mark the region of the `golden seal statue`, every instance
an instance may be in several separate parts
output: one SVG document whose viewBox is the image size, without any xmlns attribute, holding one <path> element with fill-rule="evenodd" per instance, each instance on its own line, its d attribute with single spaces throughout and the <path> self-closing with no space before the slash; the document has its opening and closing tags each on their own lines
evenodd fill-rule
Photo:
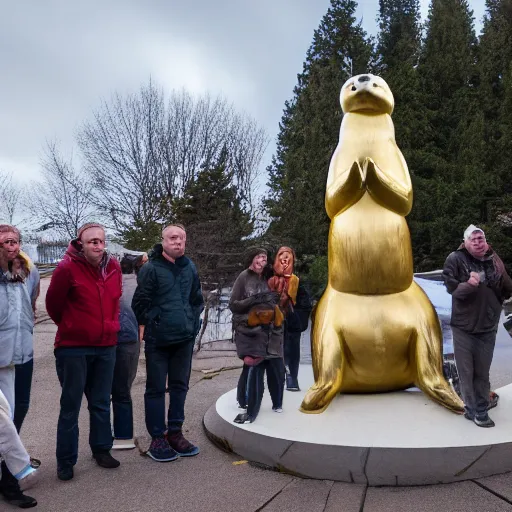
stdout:
<svg viewBox="0 0 512 512">
<path fill-rule="evenodd" d="M 338 393 L 371 393 L 402 390 L 415 385 L 435 401 L 455 412 L 463 412 L 463 403 L 444 378 L 442 370 L 442 333 L 435 309 L 424 292 L 413 280 L 413 262 L 409 230 L 405 218 L 412 208 L 412 186 L 406 162 L 395 141 L 394 128 L 390 115 L 394 106 L 394 98 L 386 82 L 379 77 L 367 74 L 350 78 L 341 89 L 340 99 L 344 115 L 341 125 L 339 143 L 331 159 L 326 189 L 325 206 L 331 221 L 328 245 L 329 278 L 327 288 L 319 302 L 314 316 L 311 343 L 315 383 L 308 391 L 300 407 L 303 412 L 317 413 L 323 411 Z"/>
</svg>

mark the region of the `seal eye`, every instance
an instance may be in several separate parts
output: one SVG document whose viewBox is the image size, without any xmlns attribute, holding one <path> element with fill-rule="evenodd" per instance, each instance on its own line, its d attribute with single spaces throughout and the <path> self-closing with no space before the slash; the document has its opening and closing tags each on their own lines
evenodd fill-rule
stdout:
<svg viewBox="0 0 512 512">
<path fill-rule="evenodd" d="M 373 87 L 378 87 L 377 83 L 373 83 Z"/>
<path fill-rule="evenodd" d="M 352 86 L 351 89 L 352 91 L 356 91 L 358 89 L 354 86 Z"/>
</svg>

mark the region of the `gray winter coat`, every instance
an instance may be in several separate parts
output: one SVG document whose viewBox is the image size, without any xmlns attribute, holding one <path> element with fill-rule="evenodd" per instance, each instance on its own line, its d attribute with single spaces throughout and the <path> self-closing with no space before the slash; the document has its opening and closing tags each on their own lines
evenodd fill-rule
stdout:
<svg viewBox="0 0 512 512">
<path fill-rule="evenodd" d="M 15 364 L 23 364 L 33 358 L 33 331 L 34 321 L 32 305 L 27 284 L 23 282 L 13 282 L 7 281 L 3 275 L 0 275 L 0 368 L 9 366 Z"/>
<path fill-rule="evenodd" d="M 242 359 L 247 356 L 270 358 L 283 357 L 283 326 L 277 327 L 272 324 L 268 326 L 248 326 L 248 320 L 249 312 L 254 306 L 263 305 L 273 308 L 277 303 L 277 298 L 268 287 L 267 281 L 250 269 L 245 269 L 238 277 L 234 283 L 229 303 L 229 307 L 233 314 L 233 326 L 235 333 L 235 342 L 238 356 Z"/>
</svg>

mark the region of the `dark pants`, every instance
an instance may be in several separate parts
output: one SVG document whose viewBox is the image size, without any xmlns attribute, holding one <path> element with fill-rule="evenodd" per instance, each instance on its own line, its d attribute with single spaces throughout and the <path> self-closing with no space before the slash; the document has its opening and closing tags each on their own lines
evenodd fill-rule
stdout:
<svg viewBox="0 0 512 512">
<path fill-rule="evenodd" d="M 254 421 L 259 413 L 264 391 L 264 374 L 267 373 L 267 383 L 271 397 L 273 408 L 282 408 L 285 373 L 283 360 L 280 358 L 273 358 L 264 360 L 256 366 L 249 367 L 248 371 L 246 388 L 247 404 L 247 413 Z"/>
<path fill-rule="evenodd" d="M 247 387 L 247 378 L 250 367 L 244 364 L 242 370 L 238 383 L 237 388 L 237 401 L 239 406 L 243 408 L 247 408 L 247 397 L 246 393 Z"/>
<path fill-rule="evenodd" d="M 133 439 L 133 408 L 131 394 L 131 388 L 136 376 L 139 358 L 140 346 L 139 341 L 131 343 L 118 343 L 116 351 L 116 359 L 112 387 L 112 398 L 113 420 L 114 437 L 117 439 Z"/>
<path fill-rule="evenodd" d="M 87 397 L 90 420 L 89 443 L 93 454 L 109 452 L 113 444 L 110 419 L 110 399 L 116 354 L 116 346 L 111 347 L 59 348 L 55 350 L 57 374 L 62 388 L 60 403 L 60 412 L 57 429 L 57 446 L 56 450 L 57 462 L 59 466 L 72 465 L 76 464 L 78 453 L 78 443 L 79 433 L 78 420 L 83 394 Z"/>
<path fill-rule="evenodd" d="M 298 385 L 298 375 L 300 360 L 300 348 L 301 332 L 290 332 L 285 330 L 284 339 L 284 358 L 287 376 L 291 377 L 293 384 Z"/>
<path fill-rule="evenodd" d="M 23 422 L 28 412 L 30 400 L 33 372 L 33 359 L 22 364 L 15 365 L 15 405 L 13 421 L 18 432 L 20 432 Z"/>
<path fill-rule="evenodd" d="M 493 355 L 496 337 L 496 332 L 487 333 L 475 335 L 467 333 L 452 326 L 454 351 L 457 369 L 459 374 L 462 396 L 465 406 L 466 412 L 470 415 L 485 416 L 489 402 L 490 385 L 489 376 Z"/>
<path fill-rule="evenodd" d="M 147 430 L 152 437 L 161 437 L 167 430 L 171 433 L 181 431 L 185 416 L 184 407 L 189 385 L 194 342 L 188 341 L 172 344 L 166 347 L 157 347 L 150 343 L 146 343 L 145 349 L 146 361 L 146 388 L 144 397 L 145 407 L 145 418 Z M 167 378 L 168 380 L 169 402 L 167 418 L 167 428 L 165 422 L 165 395 Z"/>
</svg>

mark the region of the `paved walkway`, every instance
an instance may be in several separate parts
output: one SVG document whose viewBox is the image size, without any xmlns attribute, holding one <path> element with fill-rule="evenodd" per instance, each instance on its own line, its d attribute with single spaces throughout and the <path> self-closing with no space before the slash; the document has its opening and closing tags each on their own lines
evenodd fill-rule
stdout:
<svg viewBox="0 0 512 512">
<path fill-rule="evenodd" d="M 160 465 L 136 450 L 117 452 L 122 464 L 118 470 L 108 470 L 97 467 L 91 457 L 87 442 L 88 422 L 85 401 L 80 419 L 80 452 L 74 480 L 62 483 L 56 478 L 55 441 L 59 402 L 59 386 L 55 373 L 52 347 L 55 328 L 50 322 L 42 322 L 36 326 L 35 347 L 35 370 L 31 408 L 22 431 L 22 436 L 31 454 L 43 461 L 41 483 L 30 492 L 40 501 L 37 510 L 48 512 L 94 511 L 103 512 L 190 512 L 194 511 L 217 512 L 361 512 L 440 512 L 477 512 L 512 511 L 512 478 L 510 474 L 479 480 L 446 485 L 405 488 L 368 488 L 358 485 L 302 479 L 253 466 L 235 455 L 222 452 L 207 440 L 202 427 L 202 418 L 207 409 L 220 395 L 236 386 L 239 370 L 210 371 L 237 365 L 238 361 L 231 353 L 223 351 L 203 353 L 195 360 L 186 413 L 186 436 L 201 447 L 200 456 Z M 143 408 L 144 370 L 141 364 L 133 390 L 135 409 L 135 428 L 142 448 L 150 444 L 144 427 Z M 0 501 L 0 511 L 18 510 Z"/>
</svg>

